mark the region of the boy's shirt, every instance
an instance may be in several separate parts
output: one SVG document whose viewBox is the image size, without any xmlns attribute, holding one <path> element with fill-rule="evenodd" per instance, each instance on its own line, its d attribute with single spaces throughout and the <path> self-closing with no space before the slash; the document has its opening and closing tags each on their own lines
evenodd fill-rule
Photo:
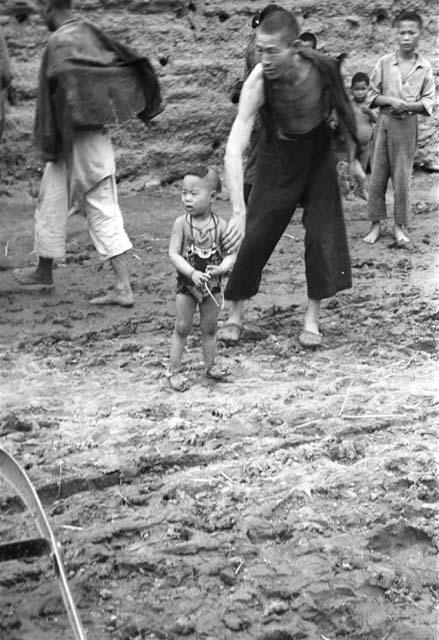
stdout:
<svg viewBox="0 0 439 640">
<path fill-rule="evenodd" d="M 428 60 L 418 54 L 412 69 L 409 73 L 405 82 L 403 83 L 396 52 L 386 55 L 381 58 L 376 65 L 371 77 L 369 90 L 366 102 L 367 106 L 371 107 L 376 97 L 380 95 L 395 97 L 410 102 L 414 102 L 421 101 L 425 110 L 425 115 L 431 115 L 434 106 L 435 90 L 435 85 L 432 67 Z M 388 111 L 386 107 L 381 107 L 380 110 Z"/>
</svg>

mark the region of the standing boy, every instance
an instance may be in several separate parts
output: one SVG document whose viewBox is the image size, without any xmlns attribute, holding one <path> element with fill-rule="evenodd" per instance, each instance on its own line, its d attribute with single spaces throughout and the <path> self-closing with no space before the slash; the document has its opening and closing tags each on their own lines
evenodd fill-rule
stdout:
<svg viewBox="0 0 439 640">
<path fill-rule="evenodd" d="M 193 317 L 198 306 L 200 314 L 200 326 L 202 337 L 202 345 L 206 376 L 219 381 L 228 375 L 227 371 L 215 364 L 217 321 L 222 298 L 221 279 L 232 267 L 235 259 L 234 254 L 225 254 L 223 247 L 223 237 L 228 223 L 212 211 L 212 204 L 221 189 L 221 182 L 217 171 L 203 166 L 188 169 L 184 177 L 182 187 L 182 203 L 186 212 L 178 217 L 173 226 L 169 247 L 169 256 L 178 273 L 176 299 L 176 321 L 171 343 L 169 368 L 167 376 L 171 387 L 177 391 L 185 391 L 189 386 L 189 380 L 181 371 L 181 362 L 187 338 L 192 329 Z"/>
<path fill-rule="evenodd" d="M 398 48 L 396 52 L 383 56 L 378 62 L 371 77 L 369 107 L 376 107 L 380 110 L 375 131 L 372 161 L 372 173 L 369 188 L 368 216 L 372 223 L 371 231 L 364 239 L 365 243 L 374 244 L 380 236 L 380 221 L 386 219 L 386 206 L 385 197 L 389 179 L 392 178 L 394 190 L 394 238 L 399 245 L 407 244 L 410 240 L 405 231 L 410 211 L 410 184 L 416 146 L 418 129 L 417 114 L 428 116 L 432 113 L 435 90 L 433 74 L 430 63 L 416 52 L 422 29 L 422 19 L 417 12 L 402 12 L 396 21 Z"/>
</svg>

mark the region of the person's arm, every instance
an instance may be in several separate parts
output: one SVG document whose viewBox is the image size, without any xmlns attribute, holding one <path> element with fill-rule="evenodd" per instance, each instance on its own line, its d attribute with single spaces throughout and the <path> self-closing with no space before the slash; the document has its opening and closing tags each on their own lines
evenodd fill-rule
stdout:
<svg viewBox="0 0 439 640">
<path fill-rule="evenodd" d="M 248 146 L 257 111 L 264 104 L 264 93 L 262 69 L 262 64 L 257 64 L 243 86 L 237 115 L 233 124 L 226 147 L 225 160 L 225 173 L 226 181 L 229 191 L 232 209 L 232 216 L 228 224 L 224 237 L 224 247 L 228 252 L 236 250 L 244 235 L 246 210 L 243 191 L 243 157 Z"/>
<path fill-rule="evenodd" d="M 174 223 L 171 234 L 168 253 L 171 263 L 176 267 L 177 271 L 191 280 L 197 285 L 201 285 L 209 279 L 209 275 L 193 268 L 190 264 L 181 254 L 184 236 L 184 217 L 179 217 Z"/>
<path fill-rule="evenodd" d="M 425 77 L 423 84 L 419 100 L 415 102 L 407 102 L 407 111 L 414 113 L 418 113 L 423 115 L 430 116 L 432 113 L 434 105 L 435 93 L 435 82 L 432 70 L 430 66 Z"/>
<path fill-rule="evenodd" d="M 362 106 L 361 109 L 362 112 L 366 114 L 369 118 L 369 122 L 374 125 L 377 121 L 377 117 L 375 113 L 374 113 L 372 109 L 366 106 Z"/>
<path fill-rule="evenodd" d="M 400 114 L 408 110 L 406 101 L 400 98 L 383 94 L 383 59 L 381 59 L 375 67 L 371 76 L 367 100 L 367 105 L 369 108 L 388 107 L 396 114 Z"/>
<path fill-rule="evenodd" d="M 206 270 L 211 277 L 220 276 L 226 275 L 233 267 L 236 260 L 236 252 L 232 253 L 226 254 L 222 261 L 219 265 L 209 265 Z"/>
</svg>

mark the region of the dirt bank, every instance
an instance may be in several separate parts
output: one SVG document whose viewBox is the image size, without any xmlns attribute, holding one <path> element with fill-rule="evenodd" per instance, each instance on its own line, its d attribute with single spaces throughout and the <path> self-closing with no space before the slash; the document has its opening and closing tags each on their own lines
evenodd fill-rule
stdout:
<svg viewBox="0 0 439 640">
<path fill-rule="evenodd" d="M 253 12 L 265 4 L 246 0 L 77 0 L 76 7 L 82 15 L 149 58 L 160 76 L 167 109 L 146 128 L 140 121 L 114 128 L 113 134 L 118 160 L 118 179 L 132 190 L 141 191 L 159 183 L 168 184 L 175 180 L 188 165 L 205 160 L 221 165 L 225 143 L 236 109 L 229 101 L 229 86 L 243 74 L 243 53 L 252 30 L 250 24 Z M 32 15 L 20 22 L 26 0 L 9 0 L 0 3 L 0 24 L 3 23 L 11 54 L 14 76 L 15 102 L 8 110 L 7 125 L 0 155 L 0 188 L 9 188 L 19 181 L 21 188 L 33 192 L 40 178 L 41 164 L 32 144 L 32 130 L 39 63 L 48 34 L 39 17 Z M 320 51 L 333 56 L 342 52 L 349 54 L 342 68 L 348 86 L 354 72 L 361 70 L 370 74 L 379 57 L 395 46 L 395 37 L 391 22 L 403 8 L 413 7 L 405 0 L 375 0 L 365 3 L 358 0 L 330 0 L 323 3 L 312 0 L 282 0 L 280 4 L 296 13 L 303 31 L 310 30 L 317 35 Z M 439 120 L 432 117 L 421 119 L 416 164 L 438 170 Z M 415 7 L 423 14 L 425 25 L 420 50 L 432 63 L 438 74 L 438 58 L 435 54 L 438 26 L 435 3 L 430 0 L 418 0 Z M 19 11 L 12 12 L 12 6 L 22 7 Z"/>
</svg>

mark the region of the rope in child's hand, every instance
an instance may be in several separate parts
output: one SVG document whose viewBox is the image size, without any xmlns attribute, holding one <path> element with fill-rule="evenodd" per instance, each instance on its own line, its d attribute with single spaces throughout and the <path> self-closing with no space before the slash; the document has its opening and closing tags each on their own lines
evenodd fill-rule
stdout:
<svg viewBox="0 0 439 640">
<path fill-rule="evenodd" d="M 207 284 L 207 282 L 204 282 L 204 285 L 207 291 L 209 296 L 212 298 L 216 305 L 220 310 L 224 310 L 225 303 L 224 296 L 221 286 L 220 288 L 221 298 L 221 302 L 219 305 L 217 300 Z"/>
</svg>

